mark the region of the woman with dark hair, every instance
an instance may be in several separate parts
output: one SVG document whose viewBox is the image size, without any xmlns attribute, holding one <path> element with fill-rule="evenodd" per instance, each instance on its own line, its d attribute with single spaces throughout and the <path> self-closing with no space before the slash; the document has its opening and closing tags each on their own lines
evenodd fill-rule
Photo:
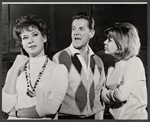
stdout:
<svg viewBox="0 0 150 122">
<path fill-rule="evenodd" d="M 105 30 L 105 34 L 107 38 L 104 44 L 105 53 L 111 55 L 115 58 L 115 62 L 114 66 L 109 67 L 106 79 L 105 86 L 102 90 L 101 93 L 101 97 L 102 99 L 105 103 L 110 105 L 110 112 L 114 119 L 147 119 L 148 117 L 146 109 L 147 105 L 147 92 L 146 83 L 145 70 L 142 62 L 140 58 L 137 57 L 138 54 L 140 50 L 140 41 L 136 27 L 129 23 L 121 23 L 123 24 L 116 23 L 114 26 Z"/>
<path fill-rule="evenodd" d="M 16 24 L 13 30 L 13 35 L 17 42 L 17 44 L 21 46 L 28 55 L 17 55 L 17 56 L 12 66 L 9 70 L 7 74 L 6 80 L 2 92 L 2 110 L 9 115 L 9 119 L 40 119 L 44 118 L 50 119 L 57 118 L 56 114 L 65 96 L 68 85 L 68 72 L 65 66 L 61 64 L 57 64 L 53 62 L 48 58 L 47 53 L 46 46 L 48 42 L 50 36 L 50 32 L 47 27 L 45 22 L 41 20 L 41 19 L 34 15 L 27 16 L 23 16 L 16 20 Z"/>
</svg>

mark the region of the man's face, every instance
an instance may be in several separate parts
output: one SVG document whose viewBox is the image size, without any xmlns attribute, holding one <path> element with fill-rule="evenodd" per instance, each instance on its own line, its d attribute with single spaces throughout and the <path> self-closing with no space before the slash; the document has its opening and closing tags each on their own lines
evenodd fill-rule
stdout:
<svg viewBox="0 0 150 122">
<path fill-rule="evenodd" d="M 75 19 L 72 23 L 72 34 L 71 32 L 72 41 L 74 48 L 81 50 L 81 49 L 86 47 L 88 45 L 90 38 L 92 38 L 94 35 L 94 30 L 90 30 L 88 26 L 88 21 L 84 19 Z"/>
</svg>

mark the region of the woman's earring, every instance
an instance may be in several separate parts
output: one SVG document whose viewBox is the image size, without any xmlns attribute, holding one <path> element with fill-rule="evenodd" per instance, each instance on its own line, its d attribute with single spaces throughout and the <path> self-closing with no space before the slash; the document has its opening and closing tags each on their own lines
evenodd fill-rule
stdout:
<svg viewBox="0 0 150 122">
<path fill-rule="evenodd" d="M 121 48 L 118 46 L 118 51 L 117 49 L 116 53 L 119 53 Z"/>
<path fill-rule="evenodd" d="M 119 50 L 117 50 L 116 53 L 119 53 Z"/>
<path fill-rule="evenodd" d="M 47 42 L 47 39 L 44 39 L 44 42 Z"/>
</svg>

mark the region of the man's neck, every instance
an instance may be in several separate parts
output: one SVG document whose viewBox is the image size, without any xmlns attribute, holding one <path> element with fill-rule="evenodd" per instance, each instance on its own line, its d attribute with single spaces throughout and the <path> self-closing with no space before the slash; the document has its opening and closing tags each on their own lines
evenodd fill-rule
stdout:
<svg viewBox="0 0 150 122">
<path fill-rule="evenodd" d="M 85 55 L 88 51 L 89 50 L 87 45 L 86 47 L 85 45 L 85 47 L 79 50 L 82 55 Z"/>
<path fill-rule="evenodd" d="M 79 50 L 84 59 L 87 66 L 88 66 L 88 61 L 89 63 L 88 58 L 89 51 L 88 46 L 85 46 L 87 47 L 81 50 Z"/>
</svg>

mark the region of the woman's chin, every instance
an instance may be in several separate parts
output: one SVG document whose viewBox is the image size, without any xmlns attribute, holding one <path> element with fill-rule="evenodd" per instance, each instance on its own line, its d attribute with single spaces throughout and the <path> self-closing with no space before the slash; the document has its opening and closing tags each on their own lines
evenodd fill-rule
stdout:
<svg viewBox="0 0 150 122">
<path fill-rule="evenodd" d="M 110 53 L 106 50 L 104 50 L 105 55 L 106 54 L 108 54 Z"/>
</svg>

